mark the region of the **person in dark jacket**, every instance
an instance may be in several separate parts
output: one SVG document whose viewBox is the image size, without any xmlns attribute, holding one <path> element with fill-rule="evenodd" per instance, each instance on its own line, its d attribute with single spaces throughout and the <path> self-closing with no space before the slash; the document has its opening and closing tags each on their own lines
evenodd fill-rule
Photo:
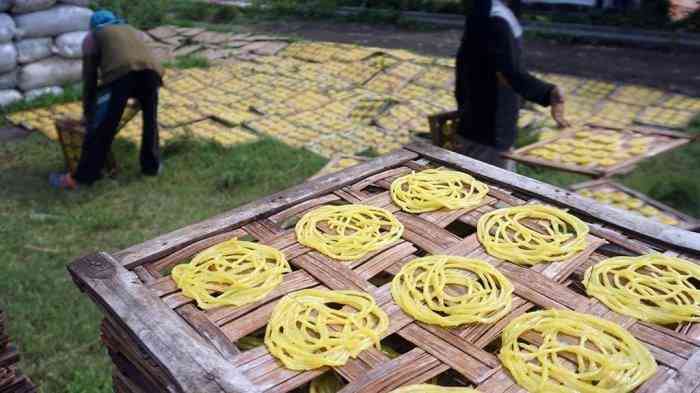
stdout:
<svg viewBox="0 0 700 393">
<path fill-rule="evenodd" d="M 101 177 L 107 156 L 129 99 L 135 97 L 143 113 L 143 129 L 140 159 L 142 174 L 156 176 L 161 170 L 157 115 L 158 91 L 162 84 L 163 68 L 140 37 L 139 32 L 119 19 L 110 11 L 102 10 L 94 13 L 91 19 L 91 30 L 83 44 L 83 105 L 86 136 L 82 147 L 81 158 L 75 173 L 55 174 L 50 175 L 50 184 L 56 188 L 71 189 L 77 188 L 78 184 L 92 184 Z M 98 79 L 101 85 L 98 89 Z"/>
<path fill-rule="evenodd" d="M 456 97 L 460 114 L 458 137 L 461 153 L 503 168 L 509 168 L 509 161 L 502 158 L 502 154 L 512 148 L 516 139 L 520 97 L 544 106 L 551 106 L 551 115 L 561 128 L 570 126 L 564 117 L 564 98 L 560 88 L 540 80 L 528 73 L 522 64 L 522 28 L 512 11 L 500 0 L 464 0 L 463 4 L 467 13 L 466 27 L 456 59 Z"/>
</svg>

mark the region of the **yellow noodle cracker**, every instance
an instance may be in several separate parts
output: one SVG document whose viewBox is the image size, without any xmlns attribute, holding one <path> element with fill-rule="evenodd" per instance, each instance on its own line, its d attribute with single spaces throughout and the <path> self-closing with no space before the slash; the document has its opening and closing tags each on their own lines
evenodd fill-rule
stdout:
<svg viewBox="0 0 700 393">
<path fill-rule="evenodd" d="M 397 304 L 409 315 L 422 322 L 447 327 L 451 327 L 471 323 L 493 323 L 505 315 L 511 309 L 513 287 L 509 280 L 489 263 L 475 259 L 455 256 L 433 255 L 414 260 L 403 266 L 392 282 L 391 293 Z"/>
<path fill-rule="evenodd" d="M 650 254 L 637 257 L 616 257 L 607 259 L 588 269 L 583 280 L 588 295 L 596 298 L 616 312 L 649 322 L 661 324 L 669 324 L 679 322 L 700 322 L 700 291 L 691 280 L 700 279 L 700 266 L 684 260 L 659 254 Z"/>
<path fill-rule="evenodd" d="M 443 208 L 452 209 L 469 208 L 477 206 L 481 203 L 488 192 L 488 186 L 465 173 L 443 169 L 429 169 L 420 172 L 416 172 L 396 179 L 391 186 L 391 194 L 393 201 L 405 211 L 411 213 L 420 213 L 433 211 Z"/>
<path fill-rule="evenodd" d="M 355 291 L 335 291 L 308 289 L 292 293 L 281 299 L 274 309 L 266 329 L 265 344 L 270 353 L 282 362 L 288 369 L 300 371 L 316 369 L 325 366 L 343 366 L 351 357 L 355 358 L 362 351 L 374 345 L 378 348 L 382 333 L 386 331 L 389 325 L 388 315 L 377 306 L 375 301 L 369 294 Z M 332 307 L 338 305 L 343 308 Z"/>
<path fill-rule="evenodd" d="M 490 255 L 521 265 L 531 265 L 567 260 L 586 248 L 589 228 L 583 221 L 561 209 L 542 205 L 526 205 L 501 209 L 485 214 L 479 219 L 477 227 L 477 234 L 480 241 Z"/>
<path fill-rule="evenodd" d="M 627 331 L 618 325 L 603 319 L 589 315 L 566 310 L 547 310 L 524 314 L 511 322 L 502 333 L 502 346 L 499 358 L 518 384 L 529 392 L 548 393 L 626 393 L 631 391 L 655 374 L 657 365 L 649 350 Z"/>
<path fill-rule="evenodd" d="M 240 306 L 254 302 L 263 298 L 282 282 L 283 274 L 291 270 L 283 254 L 274 248 L 256 243 L 232 239 L 202 251 L 194 257 L 190 263 L 178 265 L 173 268 L 171 274 L 178 287 L 182 290 L 184 295 L 195 300 L 201 309 L 210 309 L 225 305 Z"/>
<path fill-rule="evenodd" d="M 370 252 L 378 250 L 399 240 L 403 232 L 404 227 L 391 212 L 381 208 L 362 205 L 346 205 L 344 206 L 324 206 L 316 209 L 304 215 L 295 228 L 298 241 L 302 244 L 312 248 L 332 258 L 345 261 L 358 259 Z"/>
</svg>

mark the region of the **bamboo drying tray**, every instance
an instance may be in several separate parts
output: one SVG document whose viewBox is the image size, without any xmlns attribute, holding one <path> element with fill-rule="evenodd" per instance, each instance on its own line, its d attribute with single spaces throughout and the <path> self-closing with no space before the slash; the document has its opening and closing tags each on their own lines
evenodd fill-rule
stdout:
<svg viewBox="0 0 700 393">
<path fill-rule="evenodd" d="M 520 162 L 548 167 L 598 177 L 602 177 L 627 172 L 634 168 L 639 162 L 691 142 L 693 138 L 686 134 L 657 128 L 640 126 L 626 129 L 603 127 L 595 125 L 586 125 L 583 130 L 575 129 L 561 132 L 557 137 L 529 145 L 505 154 L 509 158 Z M 552 161 L 530 155 L 533 150 L 545 147 L 551 144 L 558 143 L 563 140 L 574 138 L 576 133 L 582 130 L 596 132 L 622 133 L 623 144 L 635 137 L 648 137 L 653 139 L 649 149 L 643 154 L 625 159 L 612 166 L 606 167 L 592 164 L 580 165 L 558 161 Z"/>
<path fill-rule="evenodd" d="M 695 218 L 685 214 L 669 206 L 651 198 L 637 191 L 627 187 L 610 179 L 601 179 L 577 184 L 568 187 L 577 192 L 587 191 L 594 192 L 598 191 L 609 192 L 621 192 L 630 197 L 635 198 L 643 202 L 645 206 L 650 206 L 656 209 L 662 213 L 679 221 L 676 226 L 691 230 L 700 227 L 700 222 Z"/>
<path fill-rule="evenodd" d="M 368 349 L 344 366 L 334 369 L 346 383 L 342 392 L 386 392 L 403 385 L 422 382 L 447 373 L 485 393 L 522 392 L 496 358 L 499 335 L 508 322 L 528 311 L 545 308 L 573 309 L 611 319 L 624 326 L 650 349 L 659 364 L 658 373 L 635 391 L 664 393 L 676 391 L 691 392 L 700 386 L 700 325 L 656 326 L 618 315 L 597 301 L 584 295 L 579 283 L 585 268 L 610 255 L 636 255 L 654 250 L 691 259 L 700 256 L 700 235 L 660 224 L 595 203 L 570 192 L 477 161 L 428 144 L 414 143 L 390 154 L 267 197 L 218 216 L 112 254 L 102 252 L 80 258 L 68 267 L 76 283 L 103 311 L 102 338 L 113 360 L 116 393 L 168 392 L 295 392 L 329 369 L 297 372 L 286 369 L 262 346 L 243 351 L 236 345 L 239 339 L 264 328 L 277 301 L 288 292 L 315 287 L 362 290 L 371 293 L 392 321 L 382 343 L 401 341 L 405 345 L 400 356 L 392 360 L 379 350 Z M 509 277 L 515 288 L 513 311 L 492 325 L 471 325 L 449 330 L 418 323 L 403 313 L 391 298 L 388 282 L 404 263 L 420 255 L 440 253 L 473 256 L 490 261 Z M 257 241 L 282 250 L 295 270 L 285 276 L 283 283 L 263 300 L 240 308 L 225 307 L 203 312 L 179 292 L 168 274 L 171 268 L 210 246 L 233 237 Z M 475 226 L 480 216 L 491 210 L 538 201 L 565 208 L 590 223 L 589 247 L 568 261 L 525 269 L 487 256 L 476 237 Z M 383 207 L 393 211 L 406 228 L 400 242 L 346 265 L 332 260 L 297 243 L 293 222 L 306 212 L 324 204 L 360 203 Z M 398 176 L 430 166 L 446 166 L 472 174 L 490 185 L 489 195 L 481 205 L 471 210 L 441 211 L 417 215 L 403 213 L 392 203 L 388 190 L 392 181 Z"/>
<path fill-rule="evenodd" d="M 33 384 L 31 380 L 27 377 L 18 369 L 17 364 L 20 359 L 19 353 L 16 346 L 10 343 L 10 339 L 7 333 L 7 317 L 5 311 L 0 308 L 0 393 L 32 393 L 36 392 L 36 388 Z"/>
</svg>

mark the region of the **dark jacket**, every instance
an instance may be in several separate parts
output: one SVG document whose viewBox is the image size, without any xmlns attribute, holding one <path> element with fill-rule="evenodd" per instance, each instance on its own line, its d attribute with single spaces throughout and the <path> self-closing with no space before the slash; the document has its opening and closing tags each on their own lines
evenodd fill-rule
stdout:
<svg viewBox="0 0 700 393">
<path fill-rule="evenodd" d="M 521 40 L 515 38 L 507 21 L 498 17 L 490 17 L 483 27 L 489 31 L 477 38 L 470 38 L 466 32 L 457 55 L 456 74 L 456 97 L 460 114 L 460 134 L 469 140 L 503 150 L 510 149 L 514 144 L 517 132 L 517 121 L 520 103 L 519 96 L 544 106 L 549 106 L 551 92 L 554 86 L 536 78 L 526 71 L 521 60 Z M 480 38 L 487 40 L 487 45 L 480 45 L 469 41 Z M 472 53 L 474 48 L 483 48 L 483 54 Z"/>
</svg>

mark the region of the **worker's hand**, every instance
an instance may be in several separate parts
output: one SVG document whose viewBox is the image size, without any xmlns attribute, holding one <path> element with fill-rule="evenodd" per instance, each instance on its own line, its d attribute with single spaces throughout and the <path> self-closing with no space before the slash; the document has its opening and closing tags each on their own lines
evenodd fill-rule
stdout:
<svg viewBox="0 0 700 393">
<path fill-rule="evenodd" d="M 566 128 L 571 125 L 565 118 L 565 105 L 564 96 L 562 92 L 559 87 L 555 87 L 551 92 L 551 100 L 550 98 L 551 106 L 551 115 L 554 120 L 557 124 L 559 128 Z"/>
</svg>

